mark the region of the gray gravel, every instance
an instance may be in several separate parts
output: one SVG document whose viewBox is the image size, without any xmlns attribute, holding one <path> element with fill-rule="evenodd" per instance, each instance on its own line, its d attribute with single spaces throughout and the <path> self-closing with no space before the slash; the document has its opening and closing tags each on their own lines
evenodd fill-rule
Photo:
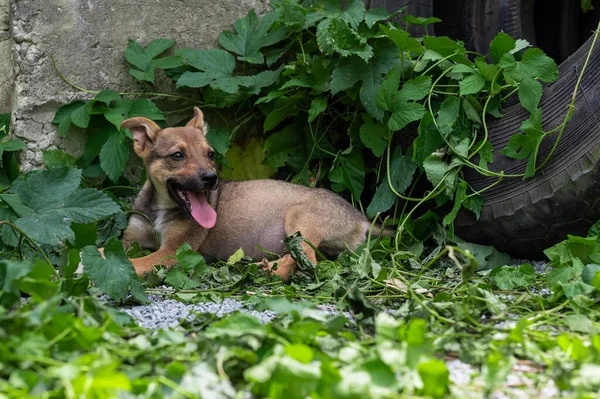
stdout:
<svg viewBox="0 0 600 399">
<path fill-rule="evenodd" d="M 254 316 L 264 323 L 268 323 L 276 316 L 275 312 L 269 310 L 260 312 L 252 309 L 252 307 L 232 298 L 226 298 L 221 303 L 207 302 L 188 304 L 172 299 L 166 299 L 162 296 L 158 295 L 149 295 L 151 303 L 147 305 L 142 305 L 119 309 L 128 314 L 141 326 L 150 329 L 162 329 L 175 328 L 181 324 L 184 320 L 192 321 L 198 313 L 208 313 L 215 314 L 220 317 L 227 314 L 237 311 L 245 312 Z"/>
</svg>

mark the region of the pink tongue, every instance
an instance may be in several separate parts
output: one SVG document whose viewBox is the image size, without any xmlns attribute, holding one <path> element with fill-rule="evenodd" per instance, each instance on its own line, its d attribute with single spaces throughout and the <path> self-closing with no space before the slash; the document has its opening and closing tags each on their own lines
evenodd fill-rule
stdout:
<svg viewBox="0 0 600 399">
<path fill-rule="evenodd" d="M 191 206 L 191 212 L 192 216 L 197 222 L 201 227 L 209 229 L 214 227 L 216 223 L 216 219 L 217 215 L 215 210 L 208 204 L 205 193 L 199 193 L 187 191 L 188 198 Z"/>
</svg>

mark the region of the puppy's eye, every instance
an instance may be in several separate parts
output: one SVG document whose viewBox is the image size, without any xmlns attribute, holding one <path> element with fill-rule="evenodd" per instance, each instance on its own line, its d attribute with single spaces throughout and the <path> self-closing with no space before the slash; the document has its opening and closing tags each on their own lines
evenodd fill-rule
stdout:
<svg viewBox="0 0 600 399">
<path fill-rule="evenodd" d="M 184 154 L 182 152 L 178 151 L 174 153 L 169 156 L 174 160 L 182 160 L 184 158 Z"/>
<path fill-rule="evenodd" d="M 211 149 L 208 153 L 208 155 L 209 159 L 214 160 L 215 158 L 215 151 Z"/>
</svg>

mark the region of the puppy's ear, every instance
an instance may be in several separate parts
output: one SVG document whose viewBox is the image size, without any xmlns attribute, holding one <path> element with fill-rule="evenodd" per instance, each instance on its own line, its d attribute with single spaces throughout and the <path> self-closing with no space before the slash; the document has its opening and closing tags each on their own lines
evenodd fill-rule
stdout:
<svg viewBox="0 0 600 399">
<path fill-rule="evenodd" d="M 194 116 L 186 125 L 186 127 L 189 127 L 201 130 L 203 135 L 206 135 L 207 129 L 206 125 L 203 118 L 203 114 L 201 110 L 197 107 L 194 107 Z"/>
<path fill-rule="evenodd" d="M 149 119 L 142 117 L 135 117 L 122 121 L 121 128 L 126 128 L 131 131 L 134 141 L 134 150 L 140 157 L 144 157 L 144 151 L 152 145 L 155 139 L 157 134 L 161 129 L 156 123 Z"/>
</svg>

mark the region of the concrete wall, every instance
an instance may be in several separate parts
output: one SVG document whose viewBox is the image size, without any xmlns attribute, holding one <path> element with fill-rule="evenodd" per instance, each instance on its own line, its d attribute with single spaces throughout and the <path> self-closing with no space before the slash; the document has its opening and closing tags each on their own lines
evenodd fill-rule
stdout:
<svg viewBox="0 0 600 399">
<path fill-rule="evenodd" d="M 0 113 L 10 112 L 11 108 L 13 73 L 13 69 L 11 59 L 10 20 L 9 5 L 9 0 L 0 0 Z"/>
<path fill-rule="evenodd" d="M 268 0 L 51 0 L 0 0 L 0 112 L 13 111 L 13 134 L 28 143 L 28 149 L 23 152 L 22 165 L 25 170 L 40 166 L 42 162 L 42 149 L 62 148 L 74 153 L 81 151 L 81 141 L 75 138 L 64 140 L 56 134 L 55 126 L 50 123 L 57 108 L 62 104 L 91 95 L 74 89 L 62 80 L 52 65 L 51 56 L 55 58 L 57 69 L 76 85 L 92 90 L 113 89 L 119 91 L 142 91 L 129 74 L 123 54 L 129 38 L 145 44 L 159 37 L 177 39 L 177 47 L 211 48 L 217 44 L 217 38 L 222 29 L 230 29 L 236 19 L 245 15 L 252 7 L 260 14 L 268 10 Z M 6 49 L 7 45 L 12 49 L 12 61 L 6 62 Z M 10 77 L 10 70 L 14 70 L 14 77 Z M 8 23 L 10 36 L 6 29 Z"/>
</svg>

